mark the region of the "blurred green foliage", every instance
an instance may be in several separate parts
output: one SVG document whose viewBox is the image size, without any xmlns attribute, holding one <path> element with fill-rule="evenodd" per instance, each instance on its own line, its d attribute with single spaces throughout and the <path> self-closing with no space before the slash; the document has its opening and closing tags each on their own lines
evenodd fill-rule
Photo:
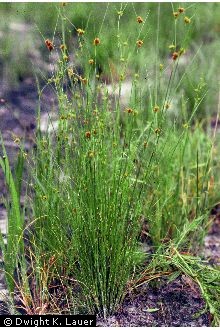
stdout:
<svg viewBox="0 0 220 330">
<path fill-rule="evenodd" d="M 131 51 L 132 46 L 135 50 L 136 36 L 140 30 L 140 39 L 144 41 L 143 51 L 138 59 L 134 50 L 129 61 L 131 68 L 144 74 L 150 72 L 155 61 L 156 44 L 158 30 L 158 48 L 160 61 L 164 64 L 172 56 L 168 46 L 175 43 L 177 47 L 185 47 L 187 65 L 193 60 L 193 70 L 189 64 L 189 73 L 186 73 L 181 87 L 189 101 L 188 108 L 192 107 L 193 102 L 197 88 L 200 83 L 201 79 L 205 79 L 208 93 L 200 111 L 201 116 L 208 115 L 215 113 L 218 100 L 220 58 L 219 54 L 220 48 L 219 34 L 220 28 L 220 3 L 161 3 L 160 6 L 156 3 L 101 3 L 0 3 L 0 39 L 1 43 L 0 56 L 0 61 L 3 67 L 2 74 L 4 79 L 9 80 L 11 84 L 15 84 L 24 77 L 32 75 L 36 60 L 40 58 L 42 62 L 48 60 L 48 55 L 43 41 L 48 38 L 52 40 L 55 36 L 55 41 L 63 39 L 61 21 L 65 24 L 66 28 L 65 42 L 75 58 L 74 53 L 79 44 L 76 30 L 81 27 L 85 32 L 87 54 L 92 48 L 93 39 L 101 34 L 102 46 L 96 56 L 98 69 L 109 75 L 109 67 L 111 63 L 119 62 L 118 54 L 115 50 L 118 46 L 118 40 L 128 44 L 122 52 L 122 57 Z M 184 7 L 185 12 L 175 19 L 172 13 L 178 11 L 178 7 Z M 135 24 L 138 14 L 144 19 L 143 29 L 140 29 L 140 24 Z M 187 27 L 184 21 L 185 15 L 191 19 L 191 23 Z M 88 59 L 80 58 L 82 67 Z M 177 24 L 176 37 L 174 33 Z M 44 71 L 44 64 L 40 68 Z M 158 21 L 158 9 L 160 12 Z M 186 66 L 183 65 L 183 73 Z"/>
</svg>

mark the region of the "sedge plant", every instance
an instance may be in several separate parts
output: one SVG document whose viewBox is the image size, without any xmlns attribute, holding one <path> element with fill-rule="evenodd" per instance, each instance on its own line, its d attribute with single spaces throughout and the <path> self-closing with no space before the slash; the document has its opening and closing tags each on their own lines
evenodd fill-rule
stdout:
<svg viewBox="0 0 220 330">
<path fill-rule="evenodd" d="M 12 243 L 8 240 L 8 248 L 3 251 L 6 271 L 12 280 L 16 267 L 19 273 L 16 288 L 21 291 L 20 299 L 27 313 L 48 312 L 52 309 L 62 312 L 62 305 L 54 298 L 53 287 L 57 286 L 65 291 L 64 301 L 68 308 L 64 311 L 73 312 L 97 313 L 104 317 L 114 313 L 126 294 L 127 283 L 134 277 L 138 265 L 142 265 L 146 257 L 140 246 L 140 237 L 143 217 L 147 223 L 149 236 L 158 255 L 163 247 L 175 242 L 175 249 L 190 250 L 193 241 L 201 241 L 208 227 L 208 213 L 212 164 L 212 141 L 208 138 L 194 119 L 203 98 L 196 98 L 193 107 L 188 114 L 184 96 L 177 99 L 176 104 L 183 112 L 173 117 L 169 110 L 179 92 L 179 84 L 186 74 L 178 77 L 178 66 L 187 45 L 187 29 L 182 39 L 177 40 L 177 22 L 174 23 L 174 48 L 164 70 L 159 58 L 160 5 L 157 12 L 156 59 L 153 68 L 155 75 L 143 84 L 141 80 L 146 72 L 135 67 L 133 72 L 130 64 L 135 57 L 143 58 L 144 44 L 149 32 L 145 29 L 147 17 L 135 16 L 137 35 L 130 34 L 126 42 L 120 38 L 121 21 L 126 5 L 116 12 L 118 19 L 114 41 L 119 63 L 109 65 L 114 95 L 110 95 L 107 84 L 101 79 L 97 64 L 97 60 L 103 51 L 104 36 L 102 30 L 108 11 L 108 6 L 103 19 L 92 40 L 86 37 L 86 31 L 67 20 L 63 10 L 59 9 L 58 18 L 63 28 L 58 54 L 59 58 L 53 65 L 52 75 L 45 83 L 55 91 L 57 98 L 57 122 L 51 121 L 47 133 L 42 133 L 40 125 L 40 105 L 44 88 L 39 87 L 39 105 L 36 136 L 36 148 L 26 157 L 29 172 L 28 187 L 28 201 L 31 210 L 25 223 L 19 207 L 19 196 L 22 169 L 19 164 L 17 180 L 12 180 L 9 164 L 4 172 L 12 197 L 12 222 L 15 236 L 20 238 Z M 77 59 L 83 59 L 81 72 L 70 61 L 71 55 L 66 45 L 65 22 L 78 33 L 78 46 L 75 55 Z M 122 101 L 123 82 L 129 74 L 132 78 L 130 96 L 125 105 Z M 195 271 L 190 275 L 180 255 L 175 253 L 174 266 L 195 278 Z M 56 51 L 52 40 L 45 39 L 49 54 Z M 186 236 L 180 236 L 188 224 L 189 228 Z M 1 159 L 1 168 L 5 167 L 5 160 Z M 13 263 L 7 257 L 13 253 Z M 10 282 L 9 288 L 13 293 L 14 287 Z M 129 53 L 126 47 L 130 42 L 131 46 Z M 4 150 L 4 156 L 7 161 L 7 156 Z M 24 242 L 23 230 L 26 234 Z"/>
</svg>

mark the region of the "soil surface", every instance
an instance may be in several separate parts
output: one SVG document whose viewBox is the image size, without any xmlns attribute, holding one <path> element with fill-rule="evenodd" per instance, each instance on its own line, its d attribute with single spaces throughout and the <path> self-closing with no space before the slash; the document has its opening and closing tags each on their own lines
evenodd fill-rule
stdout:
<svg viewBox="0 0 220 330">
<path fill-rule="evenodd" d="M 209 312 L 203 313 L 205 305 L 199 289 L 194 282 L 190 284 L 189 279 L 184 274 L 175 280 L 169 283 L 167 279 L 159 279 L 155 282 L 142 285 L 138 290 L 126 297 L 122 305 L 114 315 L 105 320 L 100 318 L 97 321 L 97 326 L 108 327 L 120 326 L 123 327 L 142 326 L 149 327 L 211 327 L 211 316 Z M 210 265 L 220 265 L 220 205 L 217 205 L 212 211 L 213 223 L 205 240 L 203 255 L 208 260 Z"/>
<path fill-rule="evenodd" d="M 127 296 L 119 310 L 112 316 L 104 320 L 98 317 L 97 326 L 197 326 L 210 326 L 211 321 L 209 313 L 198 315 L 204 308 L 204 302 L 197 287 L 192 290 L 183 274 L 174 281 L 169 284 L 165 278 L 153 282 L 153 284 L 144 284 Z M 3 95 L 0 95 L 0 127 L 12 166 L 16 158 L 17 150 L 17 146 L 14 142 L 14 136 L 25 137 L 25 146 L 27 151 L 31 149 L 34 143 L 34 136 L 36 125 L 35 118 L 38 96 L 33 79 L 27 79 L 19 85 L 19 88 L 5 91 Z M 205 239 L 204 256 L 208 259 L 210 264 L 216 264 L 220 265 L 220 204 L 212 210 L 213 224 L 208 234 Z M 50 112 L 51 106 L 55 101 L 55 96 L 51 89 L 45 89 L 42 99 L 42 110 L 43 116 Z M 8 314 L 7 306 L 4 303 L 7 293 L 2 272 L 0 275 L 0 314 Z M 0 203 L 0 229 L 6 235 L 6 228 L 7 218 L 3 203 Z M 0 199 L 6 193 L 2 171 L 0 171 Z M 46 125 L 43 121 L 42 125 Z"/>
<path fill-rule="evenodd" d="M 159 279 L 152 283 L 145 284 L 140 287 L 132 294 L 128 294 L 119 310 L 113 316 L 109 317 L 105 320 L 100 317 L 97 321 L 97 325 L 104 327 L 116 326 L 129 327 L 135 326 L 160 327 L 211 327 L 211 316 L 209 312 L 203 313 L 205 305 L 198 286 L 193 282 L 190 283 L 188 276 L 182 275 L 175 280 L 169 283 L 168 279 Z M 218 205 L 210 212 L 213 219 L 213 223 L 205 239 L 204 249 L 202 255 L 208 260 L 210 265 L 220 265 L 220 205 Z"/>
<path fill-rule="evenodd" d="M 98 319 L 97 325 L 105 327 L 114 326 L 130 327 L 135 326 L 160 327 L 175 327 L 210 326 L 210 320 L 209 313 L 202 314 L 201 316 L 196 315 L 204 309 L 204 302 L 198 290 L 192 291 L 190 287 L 183 276 L 181 276 L 169 284 L 166 280 L 161 280 L 157 283 L 154 282 L 155 288 L 148 284 L 142 286 L 132 295 L 127 296 L 119 310 L 114 315 L 106 320 Z"/>
</svg>

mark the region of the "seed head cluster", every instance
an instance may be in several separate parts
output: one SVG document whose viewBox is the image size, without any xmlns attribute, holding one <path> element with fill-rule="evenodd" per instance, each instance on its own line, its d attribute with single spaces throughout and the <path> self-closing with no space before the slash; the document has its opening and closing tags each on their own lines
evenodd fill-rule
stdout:
<svg viewBox="0 0 220 330">
<path fill-rule="evenodd" d="M 79 36 L 80 36 L 84 35 L 85 31 L 83 29 L 79 28 L 76 30 Z"/>
<path fill-rule="evenodd" d="M 175 17 L 176 19 L 179 15 L 179 12 L 173 12 L 174 19 Z"/>
<path fill-rule="evenodd" d="M 138 48 L 141 48 L 144 42 L 142 41 L 144 40 L 137 40 L 136 44 Z"/>
<path fill-rule="evenodd" d="M 46 38 L 45 43 L 47 47 L 50 52 L 54 49 L 54 46 L 51 40 L 47 39 Z"/>
<path fill-rule="evenodd" d="M 172 58 L 175 62 L 179 56 L 179 53 L 177 52 L 173 52 L 172 57 Z"/>
<path fill-rule="evenodd" d="M 99 38 L 97 37 L 96 37 L 93 42 L 93 44 L 96 46 L 101 44 L 99 43 L 101 43 Z"/>
<path fill-rule="evenodd" d="M 129 114 L 131 114 L 135 111 L 133 109 L 129 108 L 128 108 L 124 111 L 128 113 Z"/>
<path fill-rule="evenodd" d="M 185 24 L 190 24 L 191 20 L 190 18 L 186 16 L 185 18 L 184 16 L 184 20 Z"/>
<path fill-rule="evenodd" d="M 182 7 L 179 7 L 178 10 L 179 13 L 184 13 L 185 11 L 186 10 Z"/>
<path fill-rule="evenodd" d="M 160 109 L 158 105 L 155 105 L 154 109 L 153 110 L 155 113 L 159 112 Z"/>
<path fill-rule="evenodd" d="M 88 139 L 92 138 L 91 137 L 91 133 L 92 132 L 88 131 L 85 133 L 85 137 Z"/>
<path fill-rule="evenodd" d="M 140 16 L 137 17 L 137 22 L 139 23 L 143 23 L 143 18 Z"/>
</svg>

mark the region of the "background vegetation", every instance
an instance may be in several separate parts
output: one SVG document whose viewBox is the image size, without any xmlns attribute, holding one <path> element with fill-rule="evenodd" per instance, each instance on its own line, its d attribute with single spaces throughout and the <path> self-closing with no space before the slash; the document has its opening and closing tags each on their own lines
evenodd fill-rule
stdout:
<svg viewBox="0 0 220 330">
<path fill-rule="evenodd" d="M 143 80 L 147 74 L 152 78 L 151 62 L 154 63 L 157 31 L 157 7 L 152 3 L 117 3 L 110 5 L 100 2 L 98 12 L 96 3 L 69 3 L 63 8 L 67 26 L 66 35 L 68 47 L 75 50 L 78 46 L 77 34 L 76 30 L 71 24 L 78 28 L 86 29 L 86 38 L 91 41 L 100 30 L 102 30 L 102 48 L 97 55 L 97 62 L 103 72 L 108 72 L 112 60 L 117 73 L 117 65 L 114 61 L 118 55 L 115 49 L 117 44 L 118 26 L 118 12 L 123 11 L 119 22 L 123 27 L 120 31 L 120 37 L 125 43 L 136 36 L 139 27 L 132 24 L 139 14 L 147 21 L 141 35 L 145 43 L 141 56 L 131 56 L 130 68 L 136 66 Z M 187 74 L 181 88 L 189 100 L 188 107 L 190 107 L 195 96 L 195 90 L 200 83 L 200 79 L 206 78 L 209 92 L 199 112 L 201 116 L 205 112 L 207 117 L 216 111 L 218 92 L 219 60 L 219 41 L 218 37 L 220 28 L 219 24 L 220 8 L 218 3 L 200 4 L 196 3 L 182 4 L 175 4 L 163 3 L 161 7 L 161 13 L 159 25 L 161 29 L 158 42 L 160 53 L 158 61 L 164 62 L 169 56 L 169 46 L 174 43 L 175 23 L 172 19 L 173 12 L 180 6 L 186 8 L 186 16 L 193 18 L 187 32 L 187 36 L 184 45 L 187 51 L 187 56 L 182 62 L 183 71 L 194 58 L 193 67 L 189 67 L 190 75 Z M 44 42 L 47 38 L 52 39 L 56 28 L 56 38 L 61 38 L 62 32 L 62 25 L 57 23 L 57 14 L 60 9 L 60 4 L 48 3 L 41 3 L 36 7 L 34 3 L 22 3 L 15 5 L 11 3 L 0 3 L 1 12 L 0 35 L 2 46 L 0 52 L 0 57 L 3 75 L 10 79 L 10 83 L 16 83 L 19 77 L 23 79 L 26 75 L 32 75 L 34 62 L 39 62 L 38 58 L 42 56 L 45 63 L 46 53 Z M 177 36 L 177 47 L 185 30 L 183 20 L 178 23 Z M 124 59 L 123 51 L 120 58 Z M 24 35 L 24 29 L 29 30 Z M 124 50 L 125 54 L 130 44 Z M 74 61 L 78 62 L 75 54 Z M 42 71 L 45 66 L 41 65 Z"/>
</svg>

